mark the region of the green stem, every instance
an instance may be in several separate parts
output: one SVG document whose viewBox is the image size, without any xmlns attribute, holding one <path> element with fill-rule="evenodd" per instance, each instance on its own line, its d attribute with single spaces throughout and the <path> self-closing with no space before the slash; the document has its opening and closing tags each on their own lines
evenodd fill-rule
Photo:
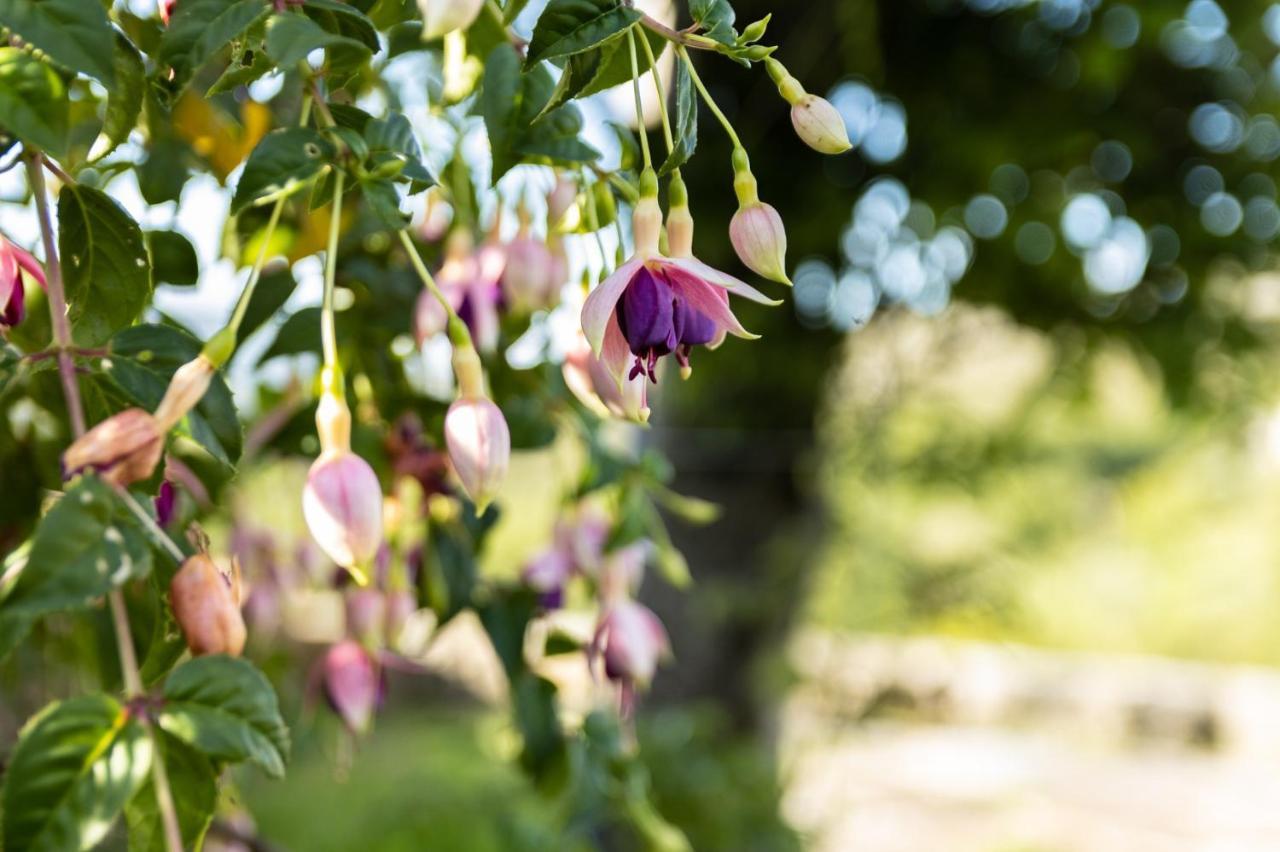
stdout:
<svg viewBox="0 0 1280 852">
<path fill-rule="evenodd" d="M 629 47 L 635 109 L 637 128 L 641 143 L 644 161 L 646 169 L 652 169 L 652 164 L 643 111 L 639 80 L 640 75 L 635 40 L 634 27 L 627 30 Z"/>
<path fill-rule="evenodd" d="M 743 147 L 739 138 L 732 125 L 724 115 L 706 88 L 696 70 L 692 61 L 683 46 L 677 46 L 676 52 L 685 64 L 690 74 L 691 79 L 704 101 L 723 127 L 731 140 L 736 150 Z"/>
<path fill-rule="evenodd" d="M 473 346 L 469 331 L 427 268 L 416 246 L 406 230 L 402 229 L 398 233 L 399 238 L 417 275 L 431 294 L 436 298 L 445 311 L 448 318 L 449 335 L 455 345 Z"/>
<path fill-rule="evenodd" d="M 647 38 L 643 37 L 639 39 L 650 65 L 651 75 L 654 83 L 659 105 L 662 127 L 667 148 L 669 153 L 674 152 L 674 141 L 667 110 L 666 93 L 662 81 L 656 58 Z"/>
<path fill-rule="evenodd" d="M 324 367 L 338 367 L 338 362 L 333 300 L 336 276 L 337 252 L 341 221 L 342 199 L 345 177 L 345 172 L 338 168 L 335 175 L 335 179 L 329 235 L 326 252 L 321 324 L 323 359 Z"/>
</svg>

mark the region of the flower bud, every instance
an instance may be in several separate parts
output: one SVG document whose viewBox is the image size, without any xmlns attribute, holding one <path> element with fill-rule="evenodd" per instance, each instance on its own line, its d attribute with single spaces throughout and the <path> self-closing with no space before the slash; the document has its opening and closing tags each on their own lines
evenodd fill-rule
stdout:
<svg viewBox="0 0 1280 852">
<path fill-rule="evenodd" d="M 160 0 L 159 7 L 159 13 L 163 23 L 166 25 L 170 22 L 177 0 Z"/>
<path fill-rule="evenodd" d="M 368 730 L 374 713 L 382 698 L 381 678 L 374 660 L 359 643 L 348 639 L 333 645 L 326 654 L 323 663 L 322 680 L 325 698 L 353 734 L 362 734 Z"/>
<path fill-rule="evenodd" d="M 772 206 L 757 200 L 739 208 L 730 223 L 730 239 L 735 251 L 742 262 L 753 271 L 767 279 L 786 284 L 791 283 L 787 275 L 785 258 L 787 243 L 785 228 L 780 215 Z"/>
<path fill-rule="evenodd" d="M 387 616 L 387 602 L 382 592 L 372 588 L 355 588 L 347 591 L 345 595 L 346 624 L 348 634 L 362 642 L 372 644 L 380 643 L 385 631 Z"/>
<path fill-rule="evenodd" d="M 418 0 L 418 5 L 422 15 L 424 24 L 422 35 L 424 42 L 440 38 L 450 32 L 468 27 L 474 22 L 483 6 L 484 0 Z"/>
<path fill-rule="evenodd" d="M 13 327 L 21 323 L 25 316 L 25 286 L 23 278 L 23 271 L 31 275 L 43 288 L 47 285 L 43 269 L 35 258 L 27 252 L 0 236 L 0 329 Z"/>
<path fill-rule="evenodd" d="M 218 568 L 208 555 L 201 553 L 187 559 L 173 578 L 170 585 L 170 601 L 175 618 L 193 655 L 223 654 L 238 656 L 242 653 L 246 638 L 246 629 L 239 607 L 237 590 L 233 590 L 231 582 Z"/>
<path fill-rule="evenodd" d="M 416 595 L 411 591 L 406 590 L 397 592 L 388 592 L 386 596 L 386 625 L 385 638 L 392 647 L 398 646 L 401 634 L 412 616 L 418 611 L 418 604 Z"/>
<path fill-rule="evenodd" d="M 666 631 L 658 617 L 646 607 L 632 600 L 622 600 L 608 606 L 601 620 L 592 643 L 593 652 L 602 654 L 606 675 L 609 679 L 629 685 L 647 686 L 655 673 L 659 660 L 669 655 L 670 647 Z"/>
<path fill-rule="evenodd" d="M 803 98 L 792 106 L 791 116 L 793 124 L 798 135 L 808 146 L 821 153 L 834 155 L 844 153 L 852 147 L 848 135 L 844 119 L 838 110 L 826 99 L 807 93 Z"/>
<path fill-rule="evenodd" d="M 506 475 L 510 457 L 510 436 L 507 424 L 499 408 L 485 396 L 464 396 L 451 405 L 445 418 L 444 431 L 450 459 L 465 491 L 476 505 L 477 512 L 483 511 L 493 499 Z"/>
<path fill-rule="evenodd" d="M 549 225 L 553 227 L 560 224 L 577 199 L 579 190 L 576 181 L 564 174 L 559 174 L 553 187 L 547 196 L 547 216 Z"/>
<path fill-rule="evenodd" d="M 324 453 L 312 464 L 303 494 L 304 517 L 314 540 L 333 561 L 352 572 L 360 582 L 364 581 L 366 568 L 370 565 L 382 541 L 382 515 L 383 497 L 377 476 L 367 462 L 350 451 Z"/>
<path fill-rule="evenodd" d="M 159 461 L 164 449 L 164 435 L 151 414 L 140 408 L 129 408 L 96 425 L 68 447 L 62 458 L 63 478 L 67 479 L 85 470 L 98 472 L 106 482 L 119 486 L 125 486 L 150 477 Z"/>
<path fill-rule="evenodd" d="M 167 432 L 198 404 L 208 389 L 216 369 L 212 362 L 203 353 L 182 366 L 173 375 L 162 399 L 155 412 L 155 419 L 161 432 Z"/>
<path fill-rule="evenodd" d="M 161 527 L 167 527 L 174 517 L 176 506 L 176 491 L 172 483 L 166 479 L 161 484 L 153 503 L 157 524 Z"/>
<path fill-rule="evenodd" d="M 522 581 L 530 588 L 539 594 L 539 604 L 545 609 L 557 609 L 563 605 L 564 591 L 573 574 L 574 568 L 570 555 L 561 548 L 553 547 L 537 555 L 527 563 L 522 571 Z"/>
<path fill-rule="evenodd" d="M 522 227 L 517 235 L 507 247 L 507 259 L 501 282 L 508 306 L 516 313 L 526 313 L 549 305 L 552 301 L 556 290 L 563 281 L 557 280 L 558 266 L 555 258 L 545 242 L 532 236 L 527 227 Z"/>
</svg>

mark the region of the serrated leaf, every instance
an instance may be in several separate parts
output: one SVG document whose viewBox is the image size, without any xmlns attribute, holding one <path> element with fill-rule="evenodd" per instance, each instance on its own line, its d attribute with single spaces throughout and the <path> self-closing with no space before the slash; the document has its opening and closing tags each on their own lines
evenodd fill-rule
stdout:
<svg viewBox="0 0 1280 852">
<path fill-rule="evenodd" d="M 174 69 L 175 82 L 182 87 L 196 71 L 235 40 L 241 38 L 252 28 L 265 20 L 269 12 L 269 6 L 260 0 L 239 0 L 229 4 L 224 0 L 185 0 L 177 4 L 171 21 L 161 40 L 158 59 Z"/>
<path fill-rule="evenodd" d="M 513 153 L 517 131 L 516 125 L 521 88 L 520 59 L 513 46 L 506 44 L 500 45 L 491 52 L 486 62 L 480 99 L 480 108 L 489 138 L 493 161 L 492 179 L 494 183 L 515 164 Z"/>
<path fill-rule="evenodd" d="M 674 146 L 659 172 L 660 176 L 664 176 L 683 165 L 692 157 L 697 145 L 698 113 L 698 98 L 687 67 L 683 62 L 676 62 L 676 68 L 674 113 L 672 132 L 674 139 Z"/>
<path fill-rule="evenodd" d="M 327 31 L 306 15 L 287 13 L 274 16 L 269 22 L 265 44 L 267 53 L 279 68 L 292 68 L 305 59 L 315 49 L 344 48 L 368 55 L 371 49 L 363 43 L 355 39 Z"/>
<path fill-rule="evenodd" d="M 216 809 L 218 796 L 217 769 L 208 758 L 174 737 L 161 733 L 158 738 L 175 806 L 185 849 L 199 849 Z M 148 781 L 125 807 L 129 852 L 168 852 L 152 780 Z"/>
<path fill-rule="evenodd" d="M 152 555 L 147 542 L 113 489 L 94 476 L 86 476 L 53 506 L 37 526 L 27 563 L 11 591 L 0 603 L 0 610 L 6 615 L 34 617 L 57 611 L 85 608 L 113 589 L 134 578 L 146 576 L 152 568 Z"/>
<path fill-rule="evenodd" d="M 196 284 L 199 276 L 199 264 L 195 250 L 188 238 L 176 231 L 149 231 L 144 235 L 149 250 L 155 282 L 178 286 L 191 286 Z"/>
<path fill-rule="evenodd" d="M 632 79 L 632 71 L 629 48 L 626 39 L 616 39 L 603 46 L 606 53 L 596 73 L 584 88 L 579 92 L 578 97 L 586 97 L 628 82 Z M 637 32 L 648 40 L 655 58 L 659 58 L 667 42 L 660 34 L 641 28 Z M 637 52 L 637 66 L 641 73 L 646 73 L 650 67 L 647 56 L 638 45 Z"/>
<path fill-rule="evenodd" d="M 293 194 L 305 188 L 328 169 L 336 156 L 336 150 L 331 142 L 315 130 L 299 127 L 276 130 L 266 135 L 251 152 L 233 197 L 231 211 L 234 216 L 247 207 L 268 203 Z"/>
<path fill-rule="evenodd" d="M 400 209 L 400 198 L 393 183 L 389 180 L 366 180 L 359 183 L 366 201 L 374 214 L 387 230 L 400 231 L 409 224 L 411 218 Z"/>
<path fill-rule="evenodd" d="M 33 147 L 61 156 L 66 150 L 69 108 L 66 89 L 62 79 L 49 67 L 18 48 L 0 47 L 0 140 L 10 135 Z"/>
<path fill-rule="evenodd" d="M 236 762 L 250 760 L 272 777 L 283 776 L 289 749 L 289 734 L 279 711 L 276 695 L 266 677 L 246 660 L 219 655 L 194 658 L 178 667 L 168 678 L 163 689 L 164 705 L 158 714 L 158 723 L 166 732 L 187 743 L 211 759 Z"/>
<path fill-rule="evenodd" d="M 109 88 L 114 84 L 113 49 L 113 29 L 101 3 L 82 0 L 0 0 L 0 24 L 29 44 L 42 50 L 57 63 L 69 69 L 95 78 Z"/>
<path fill-rule="evenodd" d="M 116 700 L 104 695 L 88 695 L 53 704 L 31 720 L 23 730 L 6 768 L 3 796 L 3 847 L 11 852 L 89 849 L 103 839 L 126 803 L 144 783 L 151 768 L 152 746 L 143 728 Z"/>
<path fill-rule="evenodd" d="M 103 368 L 111 383 L 132 402 L 148 410 L 154 410 L 162 398 L 175 370 L 200 354 L 201 343 L 186 332 L 169 326 L 143 324 L 124 330 L 111 339 Z M 215 374 L 206 393 L 180 424 L 179 430 L 188 434 L 217 460 L 229 466 L 239 458 L 243 441 L 242 431 L 230 390 L 220 375 Z"/>
<path fill-rule="evenodd" d="M 97 346 L 107 341 L 115 331 L 134 323 L 150 300 L 152 292 L 151 268 L 141 229 L 123 208 L 103 192 L 77 184 L 67 184 L 60 192 L 58 205 L 59 247 L 74 340 L 82 346 Z"/>
<path fill-rule="evenodd" d="M 411 192 L 421 191 L 436 183 L 436 179 L 422 161 L 422 152 L 409 120 L 402 113 L 391 113 L 384 119 L 373 118 L 365 123 L 362 132 L 371 156 L 388 155 L 403 163 L 396 176 L 408 180 L 412 185 Z"/>
<path fill-rule="evenodd" d="M 641 19 L 644 14 L 633 8 L 619 5 L 615 0 L 551 0 L 539 18 L 535 26 L 528 49 L 526 63 L 530 68 L 539 61 L 572 55 L 592 48 L 616 36 Z"/>
<path fill-rule="evenodd" d="M 237 333 L 237 341 L 243 341 L 275 315 L 296 288 L 296 282 L 288 268 L 284 267 L 264 273 L 257 284 Z"/>
</svg>

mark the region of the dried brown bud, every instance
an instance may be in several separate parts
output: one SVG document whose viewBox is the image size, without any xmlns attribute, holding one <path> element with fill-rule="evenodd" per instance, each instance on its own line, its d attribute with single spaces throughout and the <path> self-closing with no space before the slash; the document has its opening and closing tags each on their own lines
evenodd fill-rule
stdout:
<svg viewBox="0 0 1280 852">
<path fill-rule="evenodd" d="M 160 460 L 164 447 L 164 434 L 153 416 L 141 408 L 131 408 L 120 412 L 96 425 L 73 443 L 63 454 L 62 464 L 64 480 L 86 470 L 98 472 L 104 480 L 118 486 L 126 486 L 149 477 Z"/>
<path fill-rule="evenodd" d="M 198 554 L 188 559 L 173 578 L 170 588 L 170 600 L 175 617 L 184 635 L 188 646 L 194 655 L 216 654 L 241 655 L 246 639 L 246 630 L 239 606 L 238 597 L 230 579 L 221 572 L 211 558 L 205 554 Z"/>
</svg>

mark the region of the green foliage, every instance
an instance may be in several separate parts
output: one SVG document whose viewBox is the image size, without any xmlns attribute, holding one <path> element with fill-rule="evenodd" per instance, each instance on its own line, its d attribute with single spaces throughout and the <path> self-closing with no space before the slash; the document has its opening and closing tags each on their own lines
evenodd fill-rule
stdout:
<svg viewBox="0 0 1280 852">
<path fill-rule="evenodd" d="M 250 663 L 241 659 L 216 655 L 195 658 L 176 668 L 167 679 L 163 690 L 164 704 L 157 717 L 158 725 L 172 736 L 186 743 L 213 760 L 237 762 L 249 760 L 273 778 L 283 776 L 289 750 L 289 735 L 279 710 L 275 693 L 265 676 Z"/>
<path fill-rule="evenodd" d="M 642 12 L 612 0 L 551 0 L 538 20 L 531 39 L 525 62 L 530 67 L 539 62 L 568 56 L 592 49 L 611 39 L 615 38 L 642 17 Z"/>
<path fill-rule="evenodd" d="M 232 214 L 237 214 L 249 207 L 266 204 L 287 197 L 308 187 L 331 168 L 336 154 L 336 148 L 322 133 L 305 128 L 289 128 L 274 131 L 263 138 L 250 155 L 232 201 Z"/>
<path fill-rule="evenodd" d="M 177 87 L 185 85 L 196 72 L 231 43 L 265 20 L 269 12 L 269 6 L 259 0 L 239 0 L 229 4 L 222 0 L 186 0 L 176 5 L 173 17 L 160 42 L 157 58 L 173 68 Z"/>
<path fill-rule="evenodd" d="M 13 587 L 0 603 L 0 613 L 5 619 L 14 616 L 37 616 L 61 610 L 86 608 L 109 591 L 132 579 L 146 576 L 151 569 L 152 559 L 148 545 L 113 489 L 93 476 L 86 476 L 54 505 L 38 526 L 25 567 Z"/>
<path fill-rule="evenodd" d="M 151 267 L 141 229 L 123 208 L 104 192 L 76 184 L 63 186 L 58 202 L 59 244 L 73 335 L 77 343 L 88 347 L 104 344 L 114 333 L 135 321 L 149 302 L 152 290 Z"/>
<path fill-rule="evenodd" d="M 168 734 L 160 733 L 156 738 L 159 749 L 159 757 L 163 760 L 175 804 L 184 847 L 199 849 L 215 812 L 218 800 L 218 766 L 204 755 Z M 167 852 L 161 819 L 156 800 L 153 779 L 149 779 L 125 807 L 130 852 Z"/>
<path fill-rule="evenodd" d="M 5 849 L 20 852 L 43 850 L 87 849 L 102 840 L 125 805 L 145 781 L 151 766 L 152 749 L 143 727 L 115 700 L 105 695 L 88 695 L 53 704 L 26 725 L 6 767 L 3 795 L 3 836 Z"/>
<path fill-rule="evenodd" d="M 44 51 L 56 62 L 71 71 L 88 75 L 110 88 L 115 81 L 113 55 L 113 32 L 105 10 L 100 3 L 77 0 L 0 0 L 0 24 L 28 43 Z"/>
<path fill-rule="evenodd" d="M 14 138 L 59 156 L 65 151 L 68 126 L 68 106 L 66 88 L 61 78 L 49 67 L 18 48 L 0 47 L 0 138 Z"/>
<path fill-rule="evenodd" d="M 191 286 L 196 284 L 199 274 L 199 265 L 197 256 L 194 248 L 186 237 L 177 231 L 147 231 L 145 237 L 150 256 L 155 282 L 176 286 Z"/>
<path fill-rule="evenodd" d="M 665 175 L 685 164 L 692 156 L 697 146 L 698 96 L 694 88 L 688 69 L 683 62 L 675 62 L 675 100 L 672 132 L 675 146 L 660 169 L 659 174 Z"/>
<path fill-rule="evenodd" d="M 109 91 L 103 126 L 98 141 L 94 147 L 93 156 L 100 159 L 110 153 L 128 138 L 138 121 L 143 107 L 146 70 L 141 53 L 124 34 L 118 31 L 114 35 L 113 63 L 115 84 Z"/>
<path fill-rule="evenodd" d="M 304 60 L 308 54 L 317 49 L 327 49 L 331 54 L 343 51 L 358 56 L 367 56 L 370 51 L 369 46 L 361 40 L 327 30 L 310 18 L 300 14 L 283 14 L 272 17 L 268 25 L 265 45 L 267 54 L 278 67 L 289 68 Z"/>
</svg>

